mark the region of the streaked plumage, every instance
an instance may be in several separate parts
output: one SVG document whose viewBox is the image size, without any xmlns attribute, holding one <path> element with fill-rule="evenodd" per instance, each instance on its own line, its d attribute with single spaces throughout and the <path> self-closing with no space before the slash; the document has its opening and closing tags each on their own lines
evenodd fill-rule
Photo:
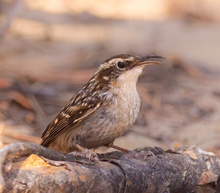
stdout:
<svg viewBox="0 0 220 193">
<path fill-rule="evenodd" d="M 77 144 L 85 148 L 95 148 L 113 143 L 115 139 L 125 133 L 129 127 L 133 124 L 137 117 L 141 106 L 141 101 L 136 89 L 136 83 L 145 65 L 148 64 L 161 63 L 161 57 L 157 56 L 151 56 L 143 58 L 126 54 L 121 54 L 108 59 L 102 64 L 100 66 L 88 83 L 73 97 L 70 100 L 57 116 L 47 127 L 42 136 L 42 141 L 41 145 L 66 153 L 76 150 L 78 149 L 74 146 Z"/>
</svg>

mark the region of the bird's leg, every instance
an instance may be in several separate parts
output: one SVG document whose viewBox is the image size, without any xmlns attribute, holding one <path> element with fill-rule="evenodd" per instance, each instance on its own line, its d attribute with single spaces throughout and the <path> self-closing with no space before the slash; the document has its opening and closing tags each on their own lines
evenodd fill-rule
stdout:
<svg viewBox="0 0 220 193">
<path fill-rule="evenodd" d="M 114 145 L 113 142 L 107 145 L 107 146 L 115 149 L 125 153 L 129 153 L 130 151 L 121 147 Z"/>
<path fill-rule="evenodd" d="M 97 154 L 93 151 L 83 147 L 78 144 L 74 144 L 74 148 L 75 147 L 87 158 L 92 161 L 98 161 L 99 159 Z"/>
<path fill-rule="evenodd" d="M 154 156 L 155 158 L 155 154 L 151 151 L 146 151 L 148 152 L 141 150 L 143 151 L 130 151 L 128 150 L 115 145 L 113 145 L 113 142 L 107 145 L 107 146 L 115 149 L 118 150 L 127 154 L 126 156 L 129 158 L 134 158 L 140 160 L 146 160 L 146 158 L 152 157 Z"/>
</svg>

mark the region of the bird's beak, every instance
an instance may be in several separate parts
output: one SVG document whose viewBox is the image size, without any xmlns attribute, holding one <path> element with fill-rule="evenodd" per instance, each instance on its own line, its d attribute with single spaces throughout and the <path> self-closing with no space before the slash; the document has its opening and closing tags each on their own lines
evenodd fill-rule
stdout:
<svg viewBox="0 0 220 193">
<path fill-rule="evenodd" d="M 133 68 L 143 66 L 143 67 L 147 65 L 149 65 L 160 64 L 164 62 L 165 58 L 164 58 L 160 56 L 155 55 L 151 55 L 149 56 L 139 58 L 135 63 L 134 61 L 134 64 L 130 67 Z"/>
</svg>

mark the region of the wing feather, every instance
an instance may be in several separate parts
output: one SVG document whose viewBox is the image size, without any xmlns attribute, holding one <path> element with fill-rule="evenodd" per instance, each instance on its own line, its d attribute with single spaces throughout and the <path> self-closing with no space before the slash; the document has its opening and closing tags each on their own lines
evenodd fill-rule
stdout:
<svg viewBox="0 0 220 193">
<path fill-rule="evenodd" d="M 82 90 L 78 92 L 76 96 L 71 98 L 70 100 L 53 121 L 49 124 L 45 130 L 42 135 L 42 140 L 41 145 L 48 147 L 51 141 L 67 130 L 72 129 L 70 130 L 77 128 L 75 127 L 87 118 L 87 117 L 92 115 L 101 105 L 107 104 L 107 101 L 110 101 L 109 93 L 111 97 L 112 96 L 109 92 L 108 94 L 109 87 L 106 82 L 100 82 L 98 78 L 96 77 L 92 77 L 88 83 L 84 86 Z"/>
<path fill-rule="evenodd" d="M 58 136 L 64 131 L 65 131 L 69 128 L 73 129 L 81 122 L 89 116 L 99 108 L 101 104 L 101 102 L 100 98 L 94 96 L 93 100 L 89 99 L 88 102 L 85 98 L 75 104 L 76 103 L 71 104 L 70 102 L 65 106 L 54 120 L 48 125 L 46 129 L 42 135 L 42 140 L 41 145 L 48 147 L 51 141 Z"/>
</svg>

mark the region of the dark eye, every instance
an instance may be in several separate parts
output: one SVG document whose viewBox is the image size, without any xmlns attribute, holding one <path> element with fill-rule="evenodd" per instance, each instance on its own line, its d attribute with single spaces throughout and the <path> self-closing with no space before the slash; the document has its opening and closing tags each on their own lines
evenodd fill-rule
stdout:
<svg viewBox="0 0 220 193">
<path fill-rule="evenodd" d="M 125 63 L 121 61 L 119 61 L 117 62 L 117 66 L 120 70 L 121 69 L 125 68 Z"/>
</svg>

